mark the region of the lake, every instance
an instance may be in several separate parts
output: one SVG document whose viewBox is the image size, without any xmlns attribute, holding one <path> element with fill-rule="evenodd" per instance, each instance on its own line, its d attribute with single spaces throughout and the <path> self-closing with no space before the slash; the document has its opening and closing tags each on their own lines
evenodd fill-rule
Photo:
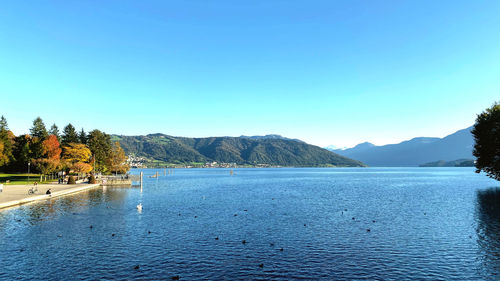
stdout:
<svg viewBox="0 0 500 281">
<path fill-rule="evenodd" d="M 475 172 L 473 168 L 278 168 L 274 169 L 235 169 L 232 177 L 228 169 L 178 169 L 163 177 L 163 170 L 146 169 L 142 193 L 140 188 L 103 187 L 69 196 L 0 211 L 0 279 L 63 280 L 127 279 L 170 280 L 174 276 L 180 276 L 180 280 L 288 280 L 292 279 L 335 280 L 372 279 L 387 280 L 479 280 L 500 279 L 500 183 Z M 158 170 L 162 177 L 149 179 Z M 140 203 L 144 206 L 141 213 L 135 207 Z"/>
</svg>

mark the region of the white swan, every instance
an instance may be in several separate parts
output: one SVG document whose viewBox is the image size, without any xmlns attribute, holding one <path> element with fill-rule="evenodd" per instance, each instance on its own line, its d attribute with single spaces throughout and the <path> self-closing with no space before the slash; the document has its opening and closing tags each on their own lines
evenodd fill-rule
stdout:
<svg viewBox="0 0 500 281">
<path fill-rule="evenodd" d="M 138 210 L 138 211 L 142 211 L 142 203 L 140 203 L 140 204 L 136 206 Z"/>
</svg>

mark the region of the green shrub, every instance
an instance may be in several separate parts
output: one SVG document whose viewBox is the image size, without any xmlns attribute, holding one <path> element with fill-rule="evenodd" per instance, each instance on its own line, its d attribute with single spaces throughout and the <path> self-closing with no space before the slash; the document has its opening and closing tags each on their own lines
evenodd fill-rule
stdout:
<svg viewBox="0 0 500 281">
<path fill-rule="evenodd" d="M 76 184 L 75 177 L 73 176 L 69 176 L 68 180 L 68 184 Z"/>
</svg>

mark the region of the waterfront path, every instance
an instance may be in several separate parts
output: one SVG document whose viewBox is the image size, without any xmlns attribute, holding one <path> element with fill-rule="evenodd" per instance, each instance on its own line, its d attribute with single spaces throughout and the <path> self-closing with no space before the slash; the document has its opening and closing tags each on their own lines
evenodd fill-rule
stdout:
<svg viewBox="0 0 500 281">
<path fill-rule="evenodd" d="M 99 186 L 99 184 L 92 184 L 83 183 L 79 184 L 70 185 L 66 184 L 38 184 L 38 191 L 34 194 L 28 196 L 28 190 L 34 185 L 3 185 L 3 192 L 0 192 L 0 209 L 14 206 L 32 202 L 40 200 L 44 200 L 77 192 L 94 188 Z M 52 194 L 50 195 L 45 194 L 50 187 Z"/>
</svg>

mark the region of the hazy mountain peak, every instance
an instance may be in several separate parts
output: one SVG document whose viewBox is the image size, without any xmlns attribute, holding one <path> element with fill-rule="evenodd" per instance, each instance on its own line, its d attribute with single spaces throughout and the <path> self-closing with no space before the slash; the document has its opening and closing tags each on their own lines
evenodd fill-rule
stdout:
<svg viewBox="0 0 500 281">
<path fill-rule="evenodd" d="M 417 137 L 410 139 L 411 140 L 400 142 L 403 143 L 420 143 L 424 144 L 427 143 L 431 143 L 440 140 L 440 138 L 434 137 Z"/>
<path fill-rule="evenodd" d="M 374 144 L 367 142 L 363 142 L 365 143 L 361 143 L 352 148 L 346 147 L 339 147 L 335 145 L 330 145 L 323 148 L 334 152 L 351 149 L 357 148 L 355 149 L 360 149 L 367 148 L 375 146 Z"/>
<path fill-rule="evenodd" d="M 361 143 L 357 145 L 354 147 L 353 148 L 359 149 L 370 148 L 375 146 L 375 145 L 369 142 L 365 142 Z"/>
<path fill-rule="evenodd" d="M 472 149 L 474 141 L 469 127 L 442 138 L 428 137 L 418 137 L 396 144 L 391 144 L 380 146 L 375 146 L 369 143 L 363 143 L 349 149 L 343 150 L 334 150 L 338 154 L 361 161 L 371 166 L 417 166 L 421 164 L 441 160 L 448 161 L 452 161 L 456 159 L 472 159 Z"/>
</svg>

